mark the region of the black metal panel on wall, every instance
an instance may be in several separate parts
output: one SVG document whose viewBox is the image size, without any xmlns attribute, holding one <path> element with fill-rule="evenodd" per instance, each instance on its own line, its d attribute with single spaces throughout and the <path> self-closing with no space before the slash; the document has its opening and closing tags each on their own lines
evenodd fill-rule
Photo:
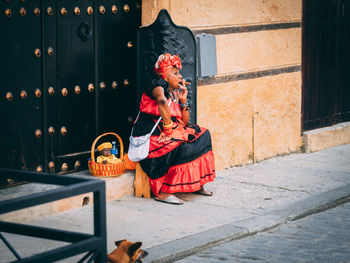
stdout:
<svg viewBox="0 0 350 263">
<path fill-rule="evenodd" d="M 166 9 L 162 9 L 159 13 L 157 18 L 154 23 L 146 27 L 142 27 L 138 30 L 137 63 L 138 68 L 137 71 L 138 75 L 137 82 L 137 103 L 139 102 L 146 85 L 147 85 L 154 75 L 154 66 L 160 54 L 167 52 L 171 54 L 179 55 L 182 63 L 182 70 L 180 70 L 181 75 L 191 84 L 188 88 L 188 100 L 191 107 L 190 116 L 190 123 L 196 123 L 196 97 L 197 85 L 196 58 L 197 50 L 195 37 L 189 28 L 175 25 Z"/>
<path fill-rule="evenodd" d="M 0 132 L 0 167 L 59 173 L 86 169 L 91 145 L 95 137 L 105 131 L 117 132 L 125 141 L 129 137 L 131 117 L 135 110 L 134 105 L 136 89 L 136 30 L 141 24 L 141 1 L 131 0 L 117 1 L 113 0 L 95 1 L 88 0 L 72 1 L 68 0 L 52 1 L 23 1 L 1 0 L 0 8 L 1 61 L 0 116 L 2 120 Z"/>
</svg>

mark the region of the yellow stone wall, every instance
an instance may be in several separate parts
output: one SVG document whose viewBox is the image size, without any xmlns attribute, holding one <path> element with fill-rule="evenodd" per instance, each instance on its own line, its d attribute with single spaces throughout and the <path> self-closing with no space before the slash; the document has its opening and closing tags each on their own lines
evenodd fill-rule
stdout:
<svg viewBox="0 0 350 263">
<path fill-rule="evenodd" d="M 231 166 L 249 163 L 262 160 L 277 155 L 300 150 L 302 145 L 301 128 L 301 74 L 300 70 L 288 73 L 277 70 L 292 66 L 301 67 L 301 27 L 294 27 L 283 29 L 277 27 L 271 30 L 253 30 L 241 33 L 215 33 L 217 52 L 217 74 L 208 85 L 204 80 L 197 88 L 197 119 L 199 124 L 210 129 L 212 136 L 217 169 L 223 169 Z M 142 0 L 142 25 L 149 25 L 155 20 L 160 10 L 164 8 L 168 10 L 174 22 L 178 25 L 186 26 L 195 31 L 200 31 L 240 27 L 301 22 L 302 8 L 302 0 L 201 0 Z M 243 80 L 225 80 L 225 77 L 241 74 L 247 74 L 274 69 L 276 73 L 264 75 L 257 77 L 249 77 Z"/>
<path fill-rule="evenodd" d="M 300 73 L 297 72 L 247 80 L 202 86 L 198 87 L 198 104 L 197 113 L 198 123 L 211 131 L 217 168 L 222 169 L 231 166 L 259 161 L 279 154 L 297 151 L 301 147 L 300 124 L 301 92 L 301 84 Z"/>
<path fill-rule="evenodd" d="M 145 25 L 151 24 L 156 18 L 160 10 L 164 8 L 168 10 L 174 22 L 179 25 L 184 25 L 193 29 L 246 24 L 256 24 L 276 22 L 301 21 L 302 0 L 142 0 L 142 24 Z"/>
<path fill-rule="evenodd" d="M 293 29 L 288 29 L 264 31 L 235 34 L 216 35 L 217 55 L 217 72 L 219 75 L 228 73 L 255 70 L 259 70 L 274 67 L 301 63 L 301 28 L 291 28 Z"/>
</svg>

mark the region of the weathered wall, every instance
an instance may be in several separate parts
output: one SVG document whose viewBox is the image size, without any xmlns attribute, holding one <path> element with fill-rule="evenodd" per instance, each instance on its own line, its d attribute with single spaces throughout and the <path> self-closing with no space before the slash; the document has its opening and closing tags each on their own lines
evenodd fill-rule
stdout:
<svg viewBox="0 0 350 263">
<path fill-rule="evenodd" d="M 218 75 L 211 78 L 199 80 L 198 84 L 198 124 L 209 128 L 212 134 L 217 167 L 221 169 L 236 165 L 262 160 L 279 154 L 283 154 L 299 150 L 302 144 L 301 131 L 301 28 L 302 0 L 223 0 L 219 1 L 209 0 L 142 0 L 142 25 L 148 25 L 154 21 L 159 11 L 163 8 L 167 9 L 176 24 L 186 26 L 192 29 L 195 34 L 204 33 L 210 33 L 216 36 Z"/>
<path fill-rule="evenodd" d="M 292 64 L 301 64 L 301 45 L 300 40 L 301 32 L 301 28 L 294 28 L 290 29 L 276 30 L 254 32 L 235 34 L 216 35 L 218 75 L 229 73 L 261 69 Z"/>
<path fill-rule="evenodd" d="M 298 150 L 301 145 L 300 130 L 300 110 L 301 106 L 300 77 L 300 73 L 291 73 L 273 76 L 269 76 L 257 79 L 253 79 L 202 86 L 198 90 L 198 122 L 205 127 L 209 128 L 212 134 L 214 151 L 216 155 L 216 163 L 218 168 L 223 168 L 239 164 L 250 163 L 254 161 L 262 160 L 275 155 Z"/>
<path fill-rule="evenodd" d="M 222 26 L 255 24 L 288 21 L 301 21 L 301 0 L 225 0 L 173 0 L 142 0 L 142 24 L 147 25 L 153 22 L 157 17 L 159 10 L 164 9 L 168 10 L 174 22 L 179 25 L 184 25 L 193 29 L 215 27 Z"/>
</svg>

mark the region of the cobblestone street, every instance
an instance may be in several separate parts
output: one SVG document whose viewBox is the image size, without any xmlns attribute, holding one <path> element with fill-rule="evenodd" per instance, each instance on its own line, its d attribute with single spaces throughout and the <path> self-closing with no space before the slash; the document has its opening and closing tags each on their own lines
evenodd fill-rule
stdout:
<svg viewBox="0 0 350 263">
<path fill-rule="evenodd" d="M 194 255 L 178 261 L 176 263 L 185 263 L 206 262 L 210 263 L 221 262 L 255 263 L 260 262 L 299 262 L 315 262 L 319 263 L 326 262 L 350 262 L 350 203 L 345 204 L 318 214 L 314 214 L 296 221 L 287 223 L 269 231 L 239 240 L 232 241 L 212 248 L 201 251 Z"/>
</svg>

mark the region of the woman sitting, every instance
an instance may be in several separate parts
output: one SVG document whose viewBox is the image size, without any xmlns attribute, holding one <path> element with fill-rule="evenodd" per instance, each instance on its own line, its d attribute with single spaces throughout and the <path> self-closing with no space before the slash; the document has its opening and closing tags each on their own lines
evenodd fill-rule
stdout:
<svg viewBox="0 0 350 263">
<path fill-rule="evenodd" d="M 185 85 L 185 81 L 179 72 L 182 67 L 179 57 L 167 53 L 159 56 L 158 60 L 155 65 L 155 71 L 159 75 L 159 79 L 153 79 L 151 83 L 146 89 L 142 96 L 140 104 L 140 109 L 141 113 L 134 126 L 133 136 L 141 136 L 149 133 L 160 116 L 162 117 L 162 121 L 155 130 L 151 137 L 149 153 L 148 157 L 140 162 L 141 167 L 148 174 L 151 188 L 156 200 L 173 204 L 183 204 L 183 201 L 177 197 L 172 193 L 185 192 L 195 192 L 204 195 L 212 195 L 212 193 L 204 189 L 204 184 L 213 181 L 215 177 L 215 169 L 214 156 L 212 151 L 211 138 L 209 131 L 196 125 L 189 125 L 189 111 L 190 107 L 187 100 L 188 91 Z"/>
</svg>

